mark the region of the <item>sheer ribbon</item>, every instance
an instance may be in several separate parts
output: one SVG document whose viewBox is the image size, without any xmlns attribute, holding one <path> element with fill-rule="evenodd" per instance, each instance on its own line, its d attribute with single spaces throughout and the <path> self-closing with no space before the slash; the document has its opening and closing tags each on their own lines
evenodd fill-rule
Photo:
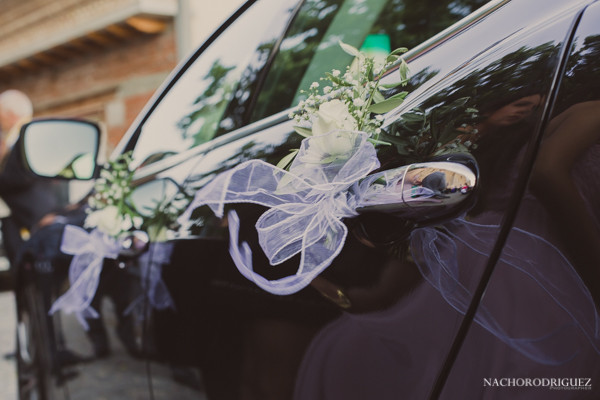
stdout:
<svg viewBox="0 0 600 400">
<path fill-rule="evenodd" d="M 600 353 L 600 331 L 599 318 L 591 295 L 572 266 L 559 249 L 547 240 L 533 233 L 517 228 L 513 228 L 504 247 L 501 257 L 495 268 L 494 276 L 475 317 L 476 322 L 508 345 L 530 358 L 546 365 L 559 365 L 575 357 L 581 348 L 581 343 L 575 339 L 579 337 L 590 342 L 595 350 Z M 436 228 L 428 227 L 415 230 L 411 237 L 411 253 L 425 279 L 438 290 L 446 301 L 459 312 L 465 313 L 472 298 L 473 279 L 479 279 L 481 271 L 470 270 L 473 265 L 481 265 L 477 257 L 487 258 L 495 241 L 500 226 L 479 224 L 459 218 Z M 536 259 L 527 258 L 527 254 L 537 254 Z M 538 258 L 544 254 L 543 262 Z"/>
<path fill-rule="evenodd" d="M 280 295 L 293 293 L 307 286 L 313 278 L 325 269 L 341 251 L 347 235 L 347 228 L 340 220 L 356 215 L 357 196 L 349 192 L 349 188 L 380 165 L 373 145 L 369 142 L 367 134 L 362 132 L 334 131 L 325 135 L 311 137 L 303 140 L 299 152 L 291 166 L 289 172 L 259 160 L 247 161 L 221 174 L 196 193 L 195 198 L 181 218 L 184 222 L 189 219 L 193 210 L 202 205 L 209 205 L 218 217 L 223 217 L 224 205 L 232 203 L 251 203 L 270 207 L 256 222 L 260 245 L 272 265 L 277 265 L 300 253 L 300 263 L 296 274 L 276 280 L 268 280 L 253 271 L 250 245 L 238 242 L 239 220 L 234 212 L 229 212 L 230 252 L 235 263 L 241 273 L 266 291 Z"/>
<path fill-rule="evenodd" d="M 141 274 L 141 282 L 143 293 L 139 296 L 129 305 L 125 311 L 125 315 L 131 313 L 133 309 L 138 308 L 143 304 L 143 300 L 147 297 L 150 307 L 154 309 L 161 310 L 169 308 L 175 309 L 174 302 L 166 285 L 162 279 L 162 269 L 163 265 L 169 263 L 173 249 L 173 244 L 165 242 L 154 242 L 150 244 L 149 249 L 139 257 L 138 262 Z M 140 315 L 144 315 L 143 311 Z"/>
<path fill-rule="evenodd" d="M 93 230 L 88 233 L 85 229 L 71 225 L 66 225 L 64 230 L 61 247 L 61 251 L 66 254 L 74 255 L 70 265 L 69 272 L 70 287 L 68 291 L 58 298 L 53 304 L 49 312 L 51 315 L 59 310 L 68 313 L 74 313 L 84 328 L 88 330 L 87 318 L 98 318 L 100 314 L 90 306 L 95 295 L 99 282 L 104 260 L 106 258 L 116 259 L 119 253 L 120 247 L 118 242 L 108 235 L 97 230 Z"/>
</svg>

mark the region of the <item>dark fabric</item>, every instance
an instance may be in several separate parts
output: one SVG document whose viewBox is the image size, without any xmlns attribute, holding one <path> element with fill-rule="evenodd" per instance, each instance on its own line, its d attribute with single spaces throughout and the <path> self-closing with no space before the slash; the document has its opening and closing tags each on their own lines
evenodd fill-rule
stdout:
<svg viewBox="0 0 600 400">
<path fill-rule="evenodd" d="M 25 229 L 31 232 L 42 217 L 57 210 L 64 202 L 64 193 L 59 193 L 66 190 L 66 182 L 58 182 L 36 176 L 27 170 L 23 162 L 19 140 L 6 157 L 0 171 L 0 196 L 10 209 L 11 215 L 2 220 L 2 230 L 4 247 L 11 263 L 15 262 L 23 243 L 20 232 Z"/>
<path fill-rule="evenodd" d="M 58 206 L 58 202 L 56 192 L 56 184 L 50 180 L 37 177 L 25 169 L 20 150 L 20 143 L 17 142 L 7 157 L 6 161 L 0 173 L 0 196 L 6 203 L 12 212 L 9 218 L 13 219 L 16 225 L 31 230 L 42 217 L 50 212 L 54 211 Z"/>
<path fill-rule="evenodd" d="M 1 222 L 2 241 L 2 245 L 5 251 L 7 257 L 10 262 L 10 265 L 14 265 L 17 256 L 17 252 L 20 248 L 23 243 L 23 240 L 20 235 L 19 229 L 12 218 L 3 218 Z"/>
</svg>

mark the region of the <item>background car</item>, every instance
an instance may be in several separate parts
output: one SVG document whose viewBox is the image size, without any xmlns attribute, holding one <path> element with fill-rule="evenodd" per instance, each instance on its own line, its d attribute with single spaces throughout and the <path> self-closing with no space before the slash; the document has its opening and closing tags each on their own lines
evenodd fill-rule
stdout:
<svg viewBox="0 0 600 400">
<path fill-rule="evenodd" d="M 71 256 L 58 251 L 66 224 L 83 225 L 85 205 L 65 214 L 63 220 L 34 234 L 18 276 L 19 360 L 22 398 L 33 392 L 43 398 L 89 398 L 91 393 L 112 398 L 311 399 L 597 398 L 599 393 L 598 278 L 599 253 L 598 176 L 598 48 L 600 9 L 596 1 L 494 1 L 418 46 L 412 42 L 410 24 L 421 26 L 421 18 L 407 16 L 416 3 L 395 1 L 294 1 L 266 0 L 247 3 L 164 83 L 114 153 L 132 153 L 134 207 L 141 210 L 165 200 L 177 218 L 194 195 L 220 174 L 252 159 L 275 164 L 301 144 L 288 111 L 303 99 L 303 91 L 331 69 L 344 70 L 354 59 L 339 48 L 338 39 L 361 49 L 367 37 L 382 37 L 387 51 L 405 45 L 413 48 L 405 55 L 410 71 L 405 102 L 386 114 L 381 139 L 392 145 L 379 147 L 380 171 L 444 161 L 469 168 L 475 179 L 464 195 L 455 194 L 456 187 L 441 185 L 434 207 L 416 207 L 409 214 L 376 207 L 344 222 L 349 231 L 344 248 L 329 267 L 305 289 L 283 296 L 264 291 L 240 274 L 230 256 L 228 227 L 233 221 L 217 218 L 208 207 L 197 207 L 169 241 L 169 257 L 154 262 L 173 302 L 161 310 L 147 294 L 153 248 L 139 258 L 131 252 L 104 262 L 93 304 L 101 318 L 84 318 L 89 329 L 85 332 L 73 315 L 61 312 L 47 316 L 51 305 L 64 290 Z M 249 244 L 255 271 L 272 282 L 296 274 L 299 256 L 272 267 L 259 248 L 254 224 L 266 209 L 249 203 L 232 206 L 240 217 L 240 238 Z M 22 133 L 23 150 L 39 175 L 53 176 L 43 157 L 30 157 L 37 143 L 29 138 L 36 129 L 68 148 L 75 141 L 64 139 L 66 129 L 48 129 L 57 121 L 90 138 L 89 153 L 97 151 L 99 131 L 79 121 L 49 120 L 32 122 Z M 457 16 L 471 7 L 458 1 L 438 6 Z M 392 72 L 381 81 L 391 87 L 402 78 Z"/>
</svg>

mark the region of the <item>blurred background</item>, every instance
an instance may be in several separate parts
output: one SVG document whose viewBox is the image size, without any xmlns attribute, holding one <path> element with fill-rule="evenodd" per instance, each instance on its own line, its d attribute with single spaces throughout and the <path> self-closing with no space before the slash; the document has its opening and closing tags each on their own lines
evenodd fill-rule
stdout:
<svg viewBox="0 0 600 400">
<path fill-rule="evenodd" d="M 112 150 L 150 98 L 176 65 L 184 59 L 216 29 L 244 0 L 0 0 L 0 92 L 9 89 L 19 89 L 28 95 L 34 103 L 34 117 L 54 116 L 77 117 L 100 121 L 106 128 L 108 153 Z M 15 315 L 13 295 L 5 281 L 0 283 L 0 399 L 11 400 L 17 398 L 16 375 L 13 356 L 15 343 Z M 0 271 L 8 269 L 8 264 L 0 250 Z"/>
<path fill-rule="evenodd" d="M 87 118 L 103 122 L 107 128 L 109 149 L 114 147 L 144 105 L 173 68 L 218 27 L 219 23 L 238 7 L 243 0 L 64 0 L 0 0 L 0 92 L 13 87 L 24 92 L 33 100 L 35 116 L 51 116 L 56 115 Z"/>
</svg>

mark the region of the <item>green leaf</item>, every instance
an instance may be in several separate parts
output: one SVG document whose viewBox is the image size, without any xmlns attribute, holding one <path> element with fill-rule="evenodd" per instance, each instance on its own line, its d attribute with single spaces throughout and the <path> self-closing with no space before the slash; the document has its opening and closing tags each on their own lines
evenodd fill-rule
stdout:
<svg viewBox="0 0 600 400">
<path fill-rule="evenodd" d="M 399 67 L 399 71 L 401 82 L 401 83 L 405 84 L 407 82 L 408 72 L 409 74 L 409 69 L 408 65 L 404 59 L 403 59 Z"/>
<path fill-rule="evenodd" d="M 400 82 L 396 83 L 390 83 L 386 84 L 380 83 L 379 86 L 384 89 L 393 89 L 403 84 L 401 83 L 403 82 Z"/>
<path fill-rule="evenodd" d="M 375 145 L 384 145 L 391 146 L 392 144 L 392 143 L 385 141 L 375 139 L 371 138 L 368 139 L 368 141 Z"/>
<path fill-rule="evenodd" d="M 395 63 L 400 57 L 400 56 L 392 54 L 389 54 L 386 59 L 386 63 Z"/>
<path fill-rule="evenodd" d="M 373 101 L 376 103 L 381 103 L 379 102 L 385 101 L 385 97 L 377 90 L 373 93 Z"/>
<path fill-rule="evenodd" d="M 406 92 L 401 92 L 396 95 L 389 98 L 385 100 L 375 104 L 371 104 L 368 110 L 370 112 L 381 114 L 386 113 L 397 107 L 402 104 L 407 94 Z"/>
<path fill-rule="evenodd" d="M 357 57 L 361 56 L 361 54 L 359 50 L 352 46 L 343 42 L 341 40 L 338 42 L 340 46 L 347 54 Z"/>
<path fill-rule="evenodd" d="M 396 55 L 405 53 L 409 50 L 405 47 L 401 47 L 394 50 L 389 54 L 392 55 Z"/>
<path fill-rule="evenodd" d="M 299 150 L 300 149 L 292 149 L 289 154 L 282 158 L 276 166 L 282 169 L 286 169 L 289 164 L 291 164 L 291 163 L 296 156 Z"/>
<path fill-rule="evenodd" d="M 408 92 L 406 91 L 402 91 L 390 97 L 390 99 L 400 99 L 404 100 L 408 94 Z"/>
<path fill-rule="evenodd" d="M 310 129 L 302 127 L 296 126 L 295 125 L 294 129 L 297 133 L 304 137 L 308 137 L 312 136 L 312 132 Z"/>
<path fill-rule="evenodd" d="M 425 121 L 426 117 L 423 113 L 419 112 L 412 111 L 402 115 L 402 120 L 406 122 L 420 122 Z"/>
</svg>

